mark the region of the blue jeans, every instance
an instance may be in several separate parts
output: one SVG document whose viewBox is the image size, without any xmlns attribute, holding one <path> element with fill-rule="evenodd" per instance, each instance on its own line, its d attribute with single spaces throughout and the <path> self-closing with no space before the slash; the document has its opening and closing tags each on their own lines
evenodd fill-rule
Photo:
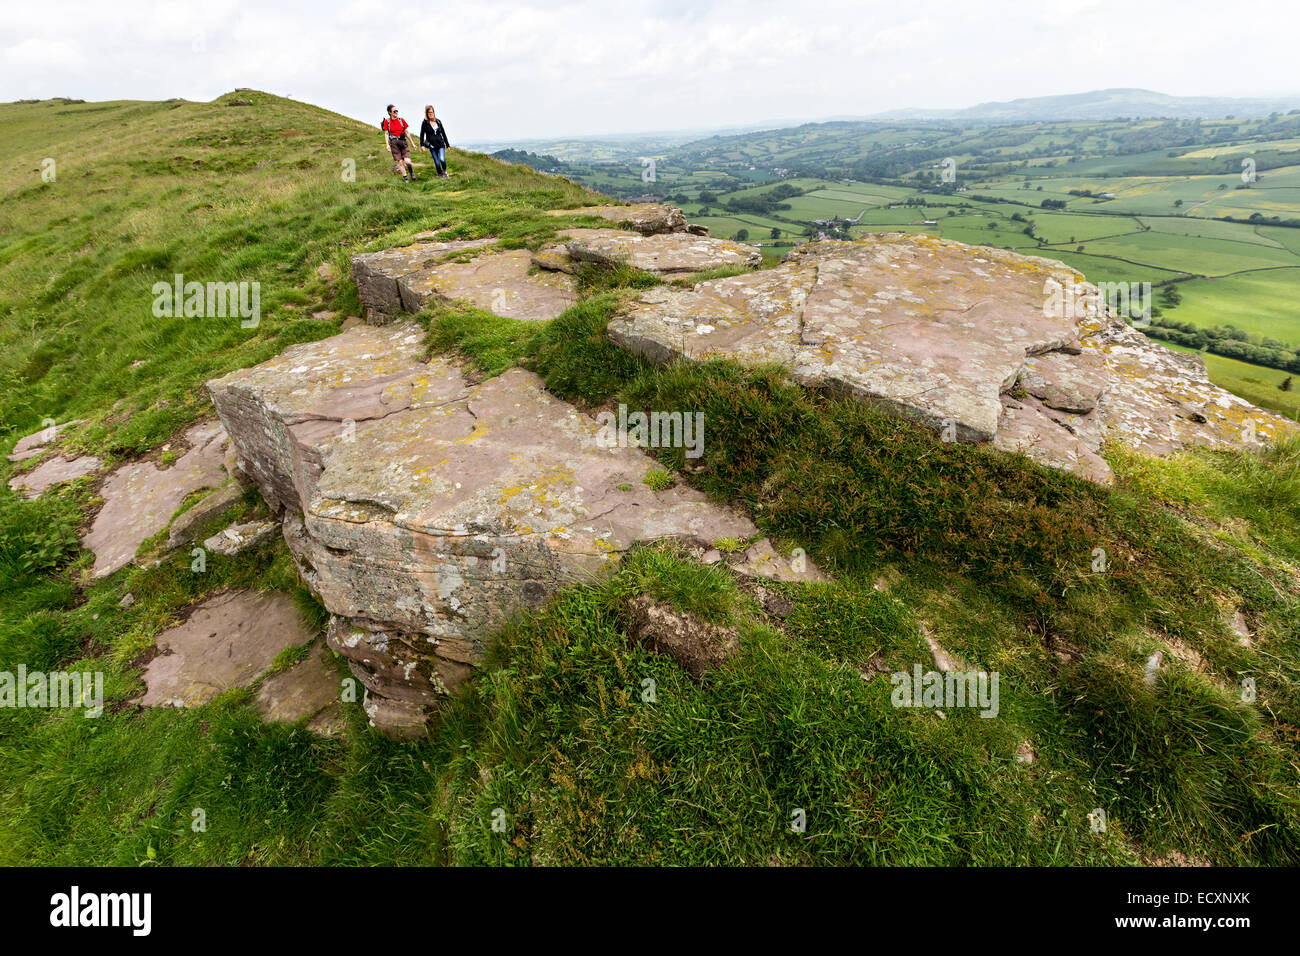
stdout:
<svg viewBox="0 0 1300 956">
<path fill-rule="evenodd" d="M 440 175 L 446 172 L 445 148 L 427 147 L 434 161 L 437 173 Z"/>
</svg>

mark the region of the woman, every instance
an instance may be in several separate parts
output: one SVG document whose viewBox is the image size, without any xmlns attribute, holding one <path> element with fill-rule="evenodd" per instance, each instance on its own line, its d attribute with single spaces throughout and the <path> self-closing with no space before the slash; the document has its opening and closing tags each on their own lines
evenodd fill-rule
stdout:
<svg viewBox="0 0 1300 956">
<path fill-rule="evenodd" d="M 404 119 L 400 118 L 394 105 L 390 104 L 387 107 L 387 118 L 381 122 L 381 128 L 385 133 L 388 146 L 394 160 L 394 171 L 401 170 L 404 181 L 413 182 L 415 178 L 407 136 L 408 124 Z"/>
<path fill-rule="evenodd" d="M 450 146 L 442 121 L 436 117 L 434 108 L 428 104 L 425 109 L 425 118 L 422 124 L 420 140 L 421 146 L 428 149 L 433 159 L 438 174 L 444 178 L 449 178 L 445 156 L 445 150 Z"/>
</svg>

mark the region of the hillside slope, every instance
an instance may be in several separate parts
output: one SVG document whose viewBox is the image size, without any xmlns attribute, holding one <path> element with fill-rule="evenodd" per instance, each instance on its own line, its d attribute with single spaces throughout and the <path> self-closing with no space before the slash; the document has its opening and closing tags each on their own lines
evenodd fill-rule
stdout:
<svg viewBox="0 0 1300 956">
<path fill-rule="evenodd" d="M 652 369 L 606 341 L 609 316 L 653 279 L 629 269 L 586 269 L 576 278 L 581 300 L 550 323 L 509 320 L 457 305 L 425 310 L 430 343 L 482 379 L 519 365 L 537 372 L 554 394 L 585 407 L 701 408 L 713 431 L 701 460 L 661 450 L 666 476 L 741 508 L 786 551 L 798 544 L 832 574 L 827 583 L 752 585 L 669 546 L 638 549 L 616 572 L 566 591 L 544 609 L 508 627 L 424 741 L 397 745 L 370 732 L 358 703 L 345 706 L 347 733 L 332 737 L 261 721 L 248 688 L 187 709 L 133 707 L 159 633 L 223 587 L 292 592 L 308 623 L 324 622 L 279 539 L 194 573 L 188 555 L 145 542 L 139 563 L 96 580 L 74 533 L 98 507 L 99 479 L 87 476 L 27 501 L 0 487 L 0 668 L 104 670 L 108 710 L 96 721 L 56 711 L 0 708 L 0 845 L 7 863 L 971 863 L 1300 862 L 1297 666 L 1300 662 L 1300 446 L 1150 459 L 1112 450 L 1116 487 L 1107 490 L 1016 458 L 947 442 L 844 397 L 792 385 L 778 372 L 719 363 Z M 63 447 L 116 462 L 143 457 L 168 463 L 182 427 L 213 415 L 202 382 L 337 331 L 361 307 L 346 271 L 351 253 L 403 244 L 419 233 L 535 246 L 556 232 L 545 210 L 600 201 L 571 183 L 453 151 L 453 179 L 406 186 L 391 176 L 376 133 L 331 113 L 258 93 L 236 92 L 210 103 L 16 104 L 0 107 L 0 167 L 7 173 L 0 217 L 0 419 L 10 442 L 51 422 L 71 421 Z M 739 634 L 739 656 L 697 682 L 668 658 L 628 643 L 628 600 L 643 593 Z M 999 713 L 893 707 L 890 674 L 933 665 L 941 652 L 1002 676 Z M 179 273 L 199 281 L 260 281 L 261 322 L 154 316 L 152 286 Z M 226 518 L 264 513 L 251 492 L 230 506 Z M 40 181 L 44 156 L 56 159 L 56 180 Z M 339 175 L 353 158 L 355 183 Z"/>
</svg>

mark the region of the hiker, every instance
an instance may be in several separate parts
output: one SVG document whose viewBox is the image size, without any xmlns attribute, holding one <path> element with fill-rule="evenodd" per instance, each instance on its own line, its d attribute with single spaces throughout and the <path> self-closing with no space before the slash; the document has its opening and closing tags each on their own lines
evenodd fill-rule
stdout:
<svg viewBox="0 0 1300 956">
<path fill-rule="evenodd" d="M 436 118 L 434 107 L 428 104 L 425 108 L 425 118 L 422 124 L 420 136 L 420 142 L 421 146 L 428 149 L 433 159 L 438 175 L 444 178 L 449 178 L 445 155 L 445 151 L 450 145 L 441 119 Z"/>
<path fill-rule="evenodd" d="M 387 118 L 381 122 L 381 129 L 385 132 L 387 144 L 394 160 L 394 171 L 401 171 L 404 181 L 413 182 L 415 178 L 413 165 L 410 158 L 410 149 L 407 134 L 409 126 L 405 120 L 399 117 L 398 110 L 390 103 L 387 107 Z"/>
</svg>

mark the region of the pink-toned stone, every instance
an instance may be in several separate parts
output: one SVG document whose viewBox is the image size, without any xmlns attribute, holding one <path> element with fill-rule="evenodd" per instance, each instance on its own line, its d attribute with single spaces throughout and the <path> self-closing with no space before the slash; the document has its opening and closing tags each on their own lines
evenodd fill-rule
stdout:
<svg viewBox="0 0 1300 956">
<path fill-rule="evenodd" d="M 410 324 L 358 328 L 326 340 L 292 347 L 276 359 L 208 383 L 213 400 L 248 472 L 274 507 L 284 512 L 284 536 L 305 580 L 339 622 L 330 632 L 330 646 L 348 659 L 373 698 L 399 699 L 426 712 L 482 658 L 484 639 L 513 611 L 536 607 L 562 587 L 588 579 L 639 543 L 674 537 L 705 549 L 718 537 L 750 538 L 756 532 L 750 520 L 681 484 L 657 493 L 641 481 L 656 463 L 639 447 L 607 447 L 597 421 L 547 393 L 538 377 L 519 368 L 472 386 L 458 367 L 440 356 L 426 362 L 420 328 Z M 375 704 L 378 725 L 398 711 Z M 403 733 L 401 720 L 385 729 Z"/>
<path fill-rule="evenodd" d="M 307 657 L 283 671 L 272 675 L 262 682 L 256 696 L 257 707 L 264 719 L 271 722 L 292 724 L 306 719 L 308 729 L 323 735 L 331 735 L 341 732 L 346 725 L 341 706 L 342 686 L 338 669 L 323 643 L 318 642 L 312 648 Z"/>
<path fill-rule="evenodd" d="M 149 663 L 142 677 L 147 689 L 140 702 L 146 706 L 200 706 L 227 689 L 247 685 L 270 668 L 280 651 L 306 643 L 312 637 L 289 594 L 277 591 L 232 590 L 220 593 L 198 605 L 184 623 L 161 633 L 156 641 L 160 654 Z"/>
<path fill-rule="evenodd" d="M 504 252 L 485 254 L 466 261 L 449 262 L 401 277 L 398 281 L 402 306 L 408 312 L 418 312 L 431 302 L 459 300 L 504 317 L 527 320 L 544 320 L 554 318 L 578 300 L 573 276 L 557 271 L 533 271 L 533 254 L 527 250 L 512 250 Z"/>
<path fill-rule="evenodd" d="M 59 425 L 51 425 L 20 439 L 15 445 L 11 453 L 7 456 L 9 461 L 15 462 L 26 460 L 42 453 L 52 444 L 58 441 L 63 431 L 71 425 L 80 424 L 83 420 L 72 420 Z"/>
<path fill-rule="evenodd" d="M 403 308 L 397 283 L 401 277 L 427 269 L 445 260 L 448 256 L 466 249 L 480 248 L 497 242 L 493 237 L 473 240 L 458 240 L 435 242 L 420 242 L 413 245 L 354 256 L 351 261 L 351 273 L 361 301 L 372 321 L 384 322 L 401 313 Z"/>
<path fill-rule="evenodd" d="M 564 210 L 552 210 L 547 213 L 553 216 L 596 216 L 619 226 L 626 224 L 632 229 L 645 235 L 687 232 L 688 224 L 680 209 L 666 204 L 640 203 L 642 204 L 590 206 Z"/>
<path fill-rule="evenodd" d="M 35 498 L 53 485 L 65 483 L 95 472 L 102 466 L 102 460 L 94 456 L 84 456 L 73 458 L 67 458 L 57 455 L 44 461 L 34 469 L 14 476 L 9 482 L 10 488 L 28 498 Z"/>
<path fill-rule="evenodd" d="M 1296 431 L 1296 424 L 1211 385 L 1198 358 L 1171 352 L 1109 314 L 1077 272 L 1056 261 L 918 235 L 879 234 L 856 242 L 818 242 L 797 246 L 776 269 L 699 283 L 692 289 L 656 287 L 608 325 L 610 340 L 654 362 L 726 358 L 746 364 L 778 363 L 804 384 L 833 387 L 964 441 L 988 442 L 1105 483 L 1112 477 L 1100 455 L 1111 442 L 1156 455 L 1195 445 L 1234 447 L 1262 443 Z M 1051 289 L 1082 288 L 1082 310 L 1053 309 Z"/>
<path fill-rule="evenodd" d="M 728 267 L 755 268 L 762 263 L 761 249 L 747 244 L 718 238 L 696 236 L 685 232 L 644 236 L 640 234 L 615 232 L 611 235 L 573 237 L 566 242 L 566 249 L 571 259 L 610 266 L 622 263 L 637 269 L 659 275 L 675 276 Z"/>
<path fill-rule="evenodd" d="M 184 435 L 191 448 L 167 469 L 151 461 L 127 463 L 114 470 L 102 485 L 100 495 L 105 500 L 82 544 L 96 555 L 92 574 L 97 578 L 112 574 L 132 561 L 141 543 L 165 528 L 176 510 L 190 493 L 206 487 L 217 487 L 227 478 L 224 467 L 226 435 L 219 421 L 193 425 Z"/>
</svg>

